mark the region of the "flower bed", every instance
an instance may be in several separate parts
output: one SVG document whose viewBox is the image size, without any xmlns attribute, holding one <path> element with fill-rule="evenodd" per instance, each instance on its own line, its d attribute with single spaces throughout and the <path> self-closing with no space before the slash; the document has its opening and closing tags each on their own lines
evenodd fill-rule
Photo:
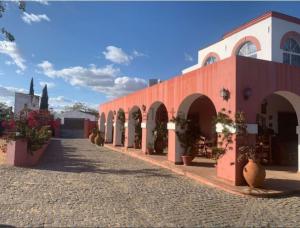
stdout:
<svg viewBox="0 0 300 228">
<path fill-rule="evenodd" d="M 40 158 L 43 154 L 49 143 L 49 140 L 52 134 L 51 129 L 55 129 L 55 122 L 52 117 L 48 111 L 37 111 L 23 110 L 19 116 L 11 117 L 1 122 L 1 126 L 5 129 L 3 137 L 6 141 L 8 147 L 2 146 L 2 150 L 1 155 L 5 154 L 5 161 L 4 163 L 17 166 L 32 166 L 37 164 Z"/>
<path fill-rule="evenodd" d="M 33 166 L 37 164 L 47 148 L 49 143 L 49 141 L 45 143 L 42 147 L 32 153 L 28 153 L 27 146 L 28 148 L 28 143 L 27 141 L 23 139 L 18 139 L 20 140 L 12 141 L 8 142 L 7 147 L 6 157 L 5 164 L 17 166 L 25 166 L 23 167 Z"/>
<path fill-rule="evenodd" d="M 5 164 L 6 162 L 6 155 L 7 145 L 7 141 L 4 139 L 0 138 L 0 164 Z"/>
</svg>

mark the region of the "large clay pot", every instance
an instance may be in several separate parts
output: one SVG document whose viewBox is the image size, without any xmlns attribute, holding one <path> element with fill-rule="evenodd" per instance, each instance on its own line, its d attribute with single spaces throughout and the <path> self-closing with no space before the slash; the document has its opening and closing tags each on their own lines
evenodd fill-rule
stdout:
<svg viewBox="0 0 300 228">
<path fill-rule="evenodd" d="M 140 144 L 137 142 L 135 142 L 134 147 L 136 149 L 140 149 Z"/>
<path fill-rule="evenodd" d="M 104 141 L 101 135 L 99 134 L 97 134 L 94 140 L 95 144 L 99 146 L 103 146 L 104 142 Z"/>
<path fill-rule="evenodd" d="M 153 148 L 147 148 L 146 154 L 150 154 L 149 155 L 153 154 L 154 150 Z"/>
<path fill-rule="evenodd" d="M 91 133 L 89 136 L 89 138 L 90 142 L 94 144 L 95 143 L 95 139 L 96 135 L 95 133 Z"/>
<path fill-rule="evenodd" d="M 255 162 L 251 159 L 249 159 L 248 163 L 244 166 L 243 170 L 243 174 L 246 181 L 249 186 L 252 187 L 256 188 L 261 187 L 264 181 L 266 174 L 264 167 L 263 167 L 258 163 Z"/>
<path fill-rule="evenodd" d="M 189 155 L 185 155 L 181 156 L 182 158 L 183 164 L 187 166 L 190 166 L 192 164 L 192 160 L 196 157 L 195 156 Z"/>
</svg>

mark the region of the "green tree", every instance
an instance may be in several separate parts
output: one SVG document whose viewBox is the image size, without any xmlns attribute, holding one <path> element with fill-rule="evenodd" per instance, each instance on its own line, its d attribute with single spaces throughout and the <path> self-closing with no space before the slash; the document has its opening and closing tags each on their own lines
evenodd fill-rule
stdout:
<svg viewBox="0 0 300 228">
<path fill-rule="evenodd" d="M 1 30 L 2 35 L 3 35 L 5 40 L 12 42 L 16 41 L 15 40 L 14 36 L 8 31 L 7 31 L 5 27 L 2 27 Z M 7 3 L 3 1 L 0 1 L 0 18 L 2 18 L 4 13 L 5 13 L 6 7 L 6 5 Z M 25 12 L 26 8 L 26 5 L 24 1 L 18 1 L 18 5 L 19 9 L 23 12 Z"/>
<path fill-rule="evenodd" d="M 42 94 L 40 106 L 40 110 L 48 110 L 48 97 L 47 84 L 46 84 L 43 89 Z"/>
<path fill-rule="evenodd" d="M 33 79 L 32 77 L 30 84 L 30 88 L 29 95 L 34 95 L 34 88 Z"/>
<path fill-rule="evenodd" d="M 4 103 L 1 103 L 0 101 L 0 137 L 5 129 L 2 125 L 2 121 L 7 120 L 10 116 L 12 112 L 12 109 L 9 107 Z"/>
</svg>

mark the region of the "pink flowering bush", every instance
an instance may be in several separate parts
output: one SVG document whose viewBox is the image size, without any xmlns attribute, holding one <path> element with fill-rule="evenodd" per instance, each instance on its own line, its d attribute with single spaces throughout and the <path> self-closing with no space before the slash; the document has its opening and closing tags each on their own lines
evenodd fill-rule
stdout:
<svg viewBox="0 0 300 228">
<path fill-rule="evenodd" d="M 27 140 L 28 144 L 28 152 L 32 154 L 35 151 L 42 147 L 49 139 L 51 137 L 52 133 L 50 129 L 55 127 L 55 122 L 49 112 L 41 111 L 22 111 L 19 116 L 3 121 L 2 120 L 2 125 L 6 130 L 7 134 L 6 135 L 7 141 L 12 140 L 23 139 Z"/>
</svg>

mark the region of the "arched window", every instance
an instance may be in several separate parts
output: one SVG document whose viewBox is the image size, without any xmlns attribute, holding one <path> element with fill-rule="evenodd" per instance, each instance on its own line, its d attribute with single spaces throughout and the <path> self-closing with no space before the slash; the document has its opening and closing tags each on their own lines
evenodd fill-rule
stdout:
<svg viewBox="0 0 300 228">
<path fill-rule="evenodd" d="M 217 61 L 217 58 L 214 56 L 209 56 L 206 60 L 204 64 L 204 66 L 211 64 Z"/>
<path fill-rule="evenodd" d="M 290 64 L 296 66 L 300 66 L 300 47 L 298 43 L 295 39 L 291 38 L 288 38 L 285 42 L 283 48 L 283 63 Z"/>
<path fill-rule="evenodd" d="M 243 44 L 242 44 L 237 53 L 237 55 L 242 56 L 254 58 L 257 58 L 257 49 L 255 44 L 250 41 L 248 41 Z"/>
</svg>

